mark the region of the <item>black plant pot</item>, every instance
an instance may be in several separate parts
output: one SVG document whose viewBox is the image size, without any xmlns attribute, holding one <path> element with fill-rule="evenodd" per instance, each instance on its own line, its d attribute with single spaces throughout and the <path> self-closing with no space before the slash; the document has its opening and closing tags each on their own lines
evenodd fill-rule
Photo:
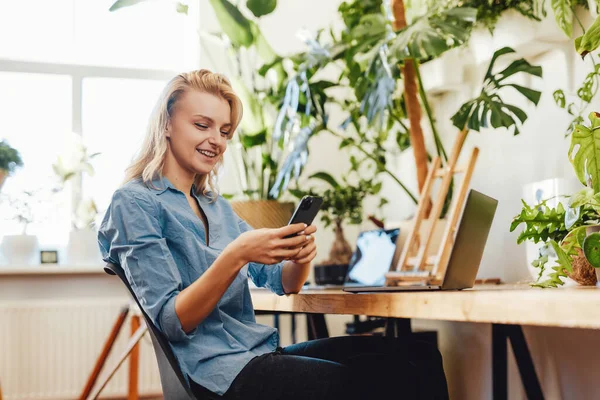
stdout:
<svg viewBox="0 0 600 400">
<path fill-rule="evenodd" d="M 314 273 L 315 283 L 318 285 L 343 285 L 348 269 L 348 264 L 331 264 L 327 265 L 314 265 Z"/>
</svg>

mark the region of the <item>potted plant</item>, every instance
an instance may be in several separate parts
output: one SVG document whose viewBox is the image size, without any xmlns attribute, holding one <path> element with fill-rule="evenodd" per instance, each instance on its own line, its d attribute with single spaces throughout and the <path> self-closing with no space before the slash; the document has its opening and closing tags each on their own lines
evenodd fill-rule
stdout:
<svg viewBox="0 0 600 400">
<path fill-rule="evenodd" d="M 0 194 L 0 203 L 8 204 L 8 208 L 5 219 L 15 219 L 22 227 L 21 233 L 14 235 L 4 235 L 0 247 L 3 256 L 10 265 L 34 265 L 39 263 L 39 244 L 36 236 L 27 234 L 28 225 L 32 223 L 34 219 L 33 207 L 39 190 L 34 191 L 24 191 L 16 195 Z"/>
<path fill-rule="evenodd" d="M 350 224 L 357 225 L 363 222 L 363 210 L 362 205 L 364 200 L 367 196 L 376 195 L 381 191 L 382 182 L 376 182 L 372 179 L 359 179 L 356 184 L 351 184 L 346 177 L 343 177 L 343 183 L 339 184 L 331 175 L 325 172 L 319 172 L 309 177 L 313 179 L 319 179 L 327 183 L 327 189 L 311 189 L 307 191 L 296 189 L 289 189 L 293 195 L 300 198 L 306 195 L 323 197 L 323 203 L 320 210 L 321 220 L 326 228 L 334 224 L 335 238 L 329 253 L 329 258 L 314 267 L 315 280 L 316 284 L 342 284 L 353 252 L 351 246 L 344 236 L 344 224 Z M 387 203 L 386 198 L 381 198 L 379 208 Z"/>
<path fill-rule="evenodd" d="M 72 218 L 72 227 L 69 237 L 66 256 L 67 262 L 73 265 L 98 265 L 101 261 L 101 256 L 97 243 L 97 234 L 95 224 L 95 220 L 98 214 L 98 209 L 93 199 L 89 198 L 82 198 L 76 205 Z M 74 179 L 80 179 L 84 172 L 89 176 L 93 176 L 95 172 L 91 161 L 101 153 L 96 153 L 88 154 L 87 148 L 82 144 L 80 135 L 73 134 L 75 148 L 69 153 L 69 157 L 59 156 L 57 160 L 53 165 L 53 169 L 59 180 L 59 186 L 58 190 L 62 190 L 68 183 L 72 183 Z"/>
<path fill-rule="evenodd" d="M 0 143 L 0 191 L 7 177 L 13 173 L 17 167 L 24 166 L 20 155 L 18 151 L 10 146 L 4 139 Z"/>
<path fill-rule="evenodd" d="M 554 208 L 547 206 L 548 198 L 538 204 L 531 206 L 524 202 L 522 212 L 515 217 L 510 228 L 511 232 L 523 223 L 525 227 L 516 241 L 520 243 L 526 240 L 545 244 L 533 265 L 540 270 L 540 278 L 544 275 L 550 256 L 555 256 L 557 265 L 550 267 L 552 271 L 545 280 L 538 279 L 533 286 L 544 287 L 556 287 L 564 284 L 564 278 L 569 277 L 584 285 L 593 285 L 598 281 L 600 264 L 600 207 L 600 160 L 595 152 L 595 143 L 600 140 L 600 113 L 592 112 L 589 116 L 589 125 L 576 124 L 571 135 L 571 144 L 568 155 L 578 179 L 585 187 L 569 197 L 568 206 L 564 207 L 561 202 Z"/>
</svg>

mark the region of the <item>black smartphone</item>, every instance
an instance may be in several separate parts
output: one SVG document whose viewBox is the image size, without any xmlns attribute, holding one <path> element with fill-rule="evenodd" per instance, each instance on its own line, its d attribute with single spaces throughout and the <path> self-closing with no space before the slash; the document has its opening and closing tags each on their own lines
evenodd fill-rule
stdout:
<svg viewBox="0 0 600 400">
<path fill-rule="evenodd" d="M 314 196 L 304 196 L 295 210 L 288 224 L 289 225 L 300 223 L 304 223 L 307 225 L 311 225 L 319 210 L 324 200 L 320 197 Z M 290 235 L 285 238 L 293 237 L 295 235 Z"/>
</svg>

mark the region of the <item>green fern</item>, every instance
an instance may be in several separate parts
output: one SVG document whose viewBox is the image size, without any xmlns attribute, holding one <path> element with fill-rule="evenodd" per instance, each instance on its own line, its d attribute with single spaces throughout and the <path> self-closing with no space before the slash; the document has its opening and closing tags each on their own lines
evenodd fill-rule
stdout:
<svg viewBox="0 0 600 400">
<path fill-rule="evenodd" d="M 518 245 L 527 240 L 533 241 L 534 243 L 545 242 L 552 240 L 559 242 L 566 236 L 568 232 L 565 226 L 565 210 L 560 202 L 556 208 L 552 208 L 547 205 L 547 201 L 544 201 L 534 206 L 530 206 L 523 200 L 523 208 L 520 214 L 515 217 L 511 223 L 510 230 L 512 233 L 520 224 L 525 224 L 525 228 L 518 237 L 517 241 Z"/>
</svg>

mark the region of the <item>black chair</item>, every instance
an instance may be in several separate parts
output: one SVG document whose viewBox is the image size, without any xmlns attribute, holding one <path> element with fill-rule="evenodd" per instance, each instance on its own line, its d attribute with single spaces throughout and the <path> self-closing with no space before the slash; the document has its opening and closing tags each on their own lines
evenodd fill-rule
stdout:
<svg viewBox="0 0 600 400">
<path fill-rule="evenodd" d="M 145 312 L 130 285 L 121 266 L 119 265 L 108 263 L 104 269 L 107 274 L 113 275 L 117 275 L 125 285 L 140 309 L 143 315 L 151 337 L 158 364 L 163 394 L 165 400 L 196 400 L 197 398 L 192 392 L 180 368 L 176 358 L 167 340 L 154 324 L 152 320 Z"/>
</svg>

